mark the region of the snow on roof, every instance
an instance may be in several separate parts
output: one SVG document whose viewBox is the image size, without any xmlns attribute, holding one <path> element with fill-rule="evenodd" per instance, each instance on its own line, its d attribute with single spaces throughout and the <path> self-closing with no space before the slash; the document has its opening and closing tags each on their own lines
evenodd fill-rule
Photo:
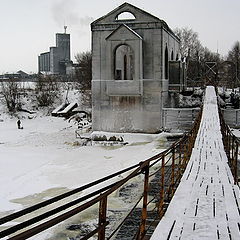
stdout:
<svg viewBox="0 0 240 240">
<path fill-rule="evenodd" d="M 108 39 L 116 33 L 120 28 L 124 27 L 136 36 L 137 38 L 142 39 L 143 39 L 139 34 L 125 24 L 122 24 L 112 32 L 106 39 Z"/>
<path fill-rule="evenodd" d="M 142 37 L 136 32 L 128 26 L 125 24 L 123 24 L 126 28 L 134 34 L 139 38 L 142 39 Z"/>
<path fill-rule="evenodd" d="M 65 108 L 61 111 L 57 112 L 60 113 L 66 113 L 74 108 L 78 106 L 79 105 L 75 102 L 74 102 L 72 103 L 71 103 Z"/>
<path fill-rule="evenodd" d="M 52 112 L 52 114 L 56 114 L 58 112 L 62 109 L 63 109 L 66 104 L 64 103 L 62 103 L 62 104 L 55 108 Z"/>
</svg>

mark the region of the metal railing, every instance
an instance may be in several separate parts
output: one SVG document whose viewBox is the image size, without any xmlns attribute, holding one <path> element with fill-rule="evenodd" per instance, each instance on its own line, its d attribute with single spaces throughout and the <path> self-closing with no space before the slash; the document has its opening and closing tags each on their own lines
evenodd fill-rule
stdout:
<svg viewBox="0 0 240 240">
<path fill-rule="evenodd" d="M 81 213 L 98 203 L 98 223 L 96 228 L 80 239 L 82 240 L 88 239 L 97 234 L 98 234 L 98 240 L 111 239 L 115 236 L 123 225 L 126 219 L 130 217 L 134 210 L 142 204 L 139 224 L 136 231 L 133 235 L 132 239 L 144 239 L 148 233 L 149 229 L 162 218 L 173 195 L 180 181 L 191 155 L 192 150 L 200 124 L 202 111 L 201 110 L 194 123 L 193 128 L 178 141 L 174 143 L 171 147 L 157 155 L 144 161 L 125 169 L 60 195 L 4 217 L 0 218 L 0 226 L 3 230 L 0 233 L 0 238 L 8 236 L 12 240 L 20 240 L 29 238 L 71 217 Z M 106 226 L 109 225 L 108 216 L 108 211 L 109 197 L 112 193 L 120 190 L 127 183 L 137 176 L 143 181 L 142 186 L 142 193 L 129 211 L 127 215 L 118 225 L 115 229 L 110 232 L 106 232 Z M 152 187 L 153 178 L 156 181 L 153 186 L 158 185 L 158 189 L 154 194 L 150 194 Z M 5 223 L 11 224 L 12 220 L 19 223 L 10 227 L 3 227 Z M 150 212 L 157 213 L 153 220 L 148 218 Z M 124 175 L 124 179 L 118 180 L 120 174 Z M 66 200 L 73 196 L 77 197 L 73 200 Z M 54 202 L 58 204 L 57 207 L 53 207 Z M 59 204 L 64 199 L 66 203 Z M 20 217 L 27 219 L 21 221 Z M 39 208 L 43 212 L 39 214 Z"/>
<path fill-rule="evenodd" d="M 239 185 L 238 176 L 239 168 L 238 159 L 240 154 L 239 151 L 240 140 L 233 134 L 229 126 L 225 123 L 221 109 L 219 108 L 219 114 L 220 120 L 221 130 L 223 141 L 224 146 L 226 154 L 227 154 L 228 162 L 230 168 L 234 179 L 234 183 L 238 185 Z"/>
</svg>

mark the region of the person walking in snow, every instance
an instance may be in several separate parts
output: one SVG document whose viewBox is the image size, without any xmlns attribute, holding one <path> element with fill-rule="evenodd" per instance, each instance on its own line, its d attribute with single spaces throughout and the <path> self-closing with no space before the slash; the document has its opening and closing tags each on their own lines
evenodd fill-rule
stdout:
<svg viewBox="0 0 240 240">
<path fill-rule="evenodd" d="M 17 122 L 18 129 L 21 129 L 21 122 L 19 118 Z"/>
</svg>

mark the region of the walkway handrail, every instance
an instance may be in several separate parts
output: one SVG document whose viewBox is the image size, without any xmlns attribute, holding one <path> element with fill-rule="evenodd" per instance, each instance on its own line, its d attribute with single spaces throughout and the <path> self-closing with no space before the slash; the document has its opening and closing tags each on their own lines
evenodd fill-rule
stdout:
<svg viewBox="0 0 240 240">
<path fill-rule="evenodd" d="M 89 208 L 99 202 L 99 218 L 98 227 L 82 239 L 88 239 L 98 232 L 98 239 L 103 240 L 106 236 L 106 226 L 109 224 L 107 220 L 107 209 L 108 197 L 110 194 L 124 186 L 127 182 L 135 177 L 144 174 L 144 179 L 143 193 L 128 215 L 132 215 L 131 214 L 141 200 L 143 205 L 142 210 L 141 221 L 138 232 L 135 235 L 137 239 L 143 239 L 148 229 L 147 227 L 148 207 L 150 203 L 155 202 L 156 206 L 154 210 L 158 211 L 158 217 L 154 220 L 159 221 L 163 215 L 180 181 L 191 155 L 192 150 L 198 130 L 201 118 L 201 110 L 194 123 L 193 128 L 178 141 L 174 143 L 171 147 L 157 155 L 144 161 L 105 177 L 45 201 L 15 213 L 11 214 L 0 219 L 0 225 L 7 223 L 29 213 L 34 213 L 37 209 L 43 208 L 68 197 L 86 190 L 90 191 L 90 188 L 95 187 L 101 183 L 111 180 L 111 182 L 107 184 L 100 189 L 96 190 L 92 189 L 90 193 L 74 200 L 48 211 L 22 222 L 12 227 L 7 228 L 0 232 L 0 238 L 11 235 L 9 239 L 15 240 L 26 239 L 35 235 Z M 148 201 L 150 188 L 150 178 L 154 177 L 156 173 L 160 173 L 160 178 L 159 194 Z M 121 174 L 126 174 L 131 172 L 121 180 L 113 182 L 114 178 Z M 45 221 L 21 233 L 17 232 L 43 220 Z M 118 230 L 122 224 L 121 222 L 112 234 L 107 235 L 109 240 Z M 53 216 L 71 207 L 71 209 L 55 217 Z M 54 217 L 49 220 L 45 220 L 49 217 Z"/>
<path fill-rule="evenodd" d="M 239 187 L 238 178 L 238 163 L 239 149 L 240 141 L 232 132 L 230 128 L 226 123 L 224 120 L 222 111 L 221 110 L 219 106 L 219 114 L 221 127 L 221 131 L 223 139 L 223 142 L 226 154 L 227 154 L 229 166 L 231 170 L 232 174 L 234 178 L 234 183 L 238 185 Z"/>
<path fill-rule="evenodd" d="M 71 196 L 82 191 L 90 188 L 106 181 L 129 171 L 139 166 L 139 164 L 136 164 L 132 166 L 105 177 L 92 182 L 80 187 L 67 192 L 47 200 L 27 208 L 12 214 L 5 216 L 7 217 L 0 218 L 0 225 L 15 219 L 32 212 L 39 209 L 66 198 Z"/>
</svg>

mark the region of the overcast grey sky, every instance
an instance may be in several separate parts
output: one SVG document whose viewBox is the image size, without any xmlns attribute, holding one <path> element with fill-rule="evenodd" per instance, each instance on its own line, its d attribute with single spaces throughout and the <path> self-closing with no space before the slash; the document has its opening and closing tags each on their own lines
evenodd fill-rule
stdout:
<svg viewBox="0 0 240 240">
<path fill-rule="evenodd" d="M 120 0 L 48 0 L 0 0 L 0 73 L 11 72 L 15 72 L 21 70 L 28 72 L 37 72 L 38 68 L 37 57 L 41 52 L 49 51 L 49 46 L 55 46 L 55 33 L 63 31 L 64 22 L 68 27 L 67 32 L 71 34 L 71 53 L 73 62 L 76 53 L 91 49 L 91 38 L 90 23 L 94 20 L 104 15 L 125 2 Z M 148 12 L 165 21 L 173 29 L 177 27 L 188 27 L 199 33 L 199 38 L 202 44 L 213 51 L 217 51 L 217 45 L 220 53 L 225 56 L 235 41 L 240 40 L 240 0 L 129 0 L 128 2 Z"/>
</svg>

